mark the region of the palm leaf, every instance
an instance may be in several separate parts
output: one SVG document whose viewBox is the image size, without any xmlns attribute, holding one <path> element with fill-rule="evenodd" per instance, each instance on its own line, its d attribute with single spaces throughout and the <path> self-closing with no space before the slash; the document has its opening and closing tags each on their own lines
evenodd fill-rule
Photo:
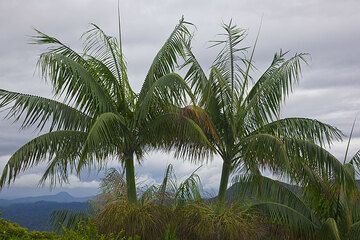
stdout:
<svg viewBox="0 0 360 240">
<path fill-rule="evenodd" d="M 105 112 L 114 108 L 115 104 L 111 100 L 110 95 L 103 90 L 97 80 L 94 79 L 90 71 L 81 63 L 77 62 L 66 56 L 61 54 L 47 53 L 43 53 L 40 57 L 39 63 L 43 76 L 49 78 L 52 83 L 53 88 L 56 95 L 60 95 L 64 94 L 65 100 L 68 102 L 74 102 L 75 107 L 88 114 L 93 115 L 96 111 Z"/>
<path fill-rule="evenodd" d="M 157 115 L 156 112 L 170 110 L 169 107 L 172 106 L 180 106 L 185 104 L 186 98 L 186 92 L 192 98 L 192 94 L 190 89 L 185 82 L 179 75 L 174 73 L 170 73 L 165 75 L 161 77 L 149 88 L 144 97 L 139 104 L 138 108 L 136 111 L 137 115 L 135 120 L 139 121 L 143 120 L 150 113 L 153 115 Z"/>
<path fill-rule="evenodd" d="M 305 58 L 306 54 L 295 54 L 292 58 L 285 60 L 282 58 L 286 55 L 281 52 L 275 56 L 272 65 L 260 78 L 251 89 L 245 100 L 246 106 L 242 111 L 244 116 L 249 115 L 248 117 L 255 114 L 261 116 L 262 121 L 271 119 L 272 121 L 278 114 L 280 105 L 292 89 L 294 84 L 298 82 L 301 72 L 301 63 L 306 62 Z"/>
<path fill-rule="evenodd" d="M 184 56 L 184 37 L 190 36 L 190 33 L 186 26 L 191 24 L 187 22 L 182 18 L 179 23 L 175 28 L 157 54 L 154 59 L 147 74 L 139 95 L 139 102 L 141 103 L 146 94 L 148 90 L 153 84 L 156 81 L 161 77 L 169 73 L 173 72 L 178 61 L 177 56 Z"/>
<path fill-rule="evenodd" d="M 268 217 L 272 222 L 290 230 L 290 233 L 296 237 L 300 237 L 304 239 L 314 239 L 318 232 L 320 227 L 311 221 L 310 219 L 294 209 L 283 204 L 276 203 L 270 202 L 264 202 L 262 203 L 258 203 L 251 206 L 251 209 L 258 211 Z"/>
<path fill-rule="evenodd" d="M 95 159 L 97 163 L 102 164 L 102 160 L 108 157 L 113 156 L 119 153 L 117 149 L 119 148 L 124 150 L 126 148 L 125 144 L 124 137 L 128 132 L 125 121 L 121 116 L 111 112 L 107 112 L 102 114 L 98 116 L 92 125 L 87 134 L 86 139 L 84 143 L 84 148 L 81 154 L 81 158 L 78 165 L 78 170 L 79 172 L 84 165 L 91 165 Z"/>
<path fill-rule="evenodd" d="M 6 116 L 9 118 L 13 118 L 17 121 L 23 118 L 21 127 L 23 128 L 35 125 L 40 132 L 44 128 L 46 124 L 50 122 L 50 132 L 54 129 L 64 129 L 84 131 L 88 128 L 91 121 L 90 117 L 78 110 L 60 102 L 54 100 L 32 95 L 17 93 L 0 89 L 0 108 L 4 108 L 11 105 Z"/>
<path fill-rule="evenodd" d="M 86 137 L 85 133 L 77 131 L 55 131 L 38 136 L 24 145 L 15 152 L 8 161 L 4 168 L 0 181 L 0 187 L 3 187 L 6 183 L 9 184 L 17 177 L 20 172 L 44 162 L 49 161 L 54 158 L 61 158 L 61 153 L 65 153 L 67 158 L 70 155 L 74 158 L 66 160 L 70 162 L 75 160 L 74 159 L 82 149 Z"/>
<path fill-rule="evenodd" d="M 256 130 L 256 132 L 263 132 L 275 135 L 281 137 L 295 138 L 310 141 L 322 145 L 326 144 L 330 145 L 333 140 L 341 140 L 342 134 L 340 130 L 330 125 L 320 122 L 316 120 L 305 118 L 286 118 L 284 119 L 280 119 L 265 125 Z"/>
<path fill-rule="evenodd" d="M 251 175 L 248 177 L 243 177 L 239 179 L 239 192 L 240 196 L 244 196 L 248 195 L 255 198 L 257 202 L 268 201 L 279 203 L 290 207 L 300 213 L 307 218 L 316 224 L 320 224 L 319 220 L 303 201 L 299 196 L 289 189 L 282 183 L 266 177 L 262 176 L 257 176 Z"/>
<path fill-rule="evenodd" d="M 353 224 L 352 225 L 350 230 L 347 236 L 349 240 L 354 240 L 358 239 L 358 238 L 360 234 L 360 221 L 358 221 Z"/>
</svg>

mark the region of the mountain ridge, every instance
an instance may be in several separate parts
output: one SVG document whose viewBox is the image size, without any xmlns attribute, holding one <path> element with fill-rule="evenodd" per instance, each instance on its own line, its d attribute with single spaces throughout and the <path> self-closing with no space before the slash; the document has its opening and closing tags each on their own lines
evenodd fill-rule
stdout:
<svg viewBox="0 0 360 240">
<path fill-rule="evenodd" d="M 79 197 L 75 197 L 66 192 L 58 192 L 60 193 L 50 195 L 46 195 L 36 196 L 17 198 L 11 199 L 0 199 L 0 207 L 6 207 L 14 204 L 25 203 L 34 203 L 42 201 L 49 202 L 65 203 L 78 202 L 86 202 L 94 198 L 96 196 Z"/>
</svg>

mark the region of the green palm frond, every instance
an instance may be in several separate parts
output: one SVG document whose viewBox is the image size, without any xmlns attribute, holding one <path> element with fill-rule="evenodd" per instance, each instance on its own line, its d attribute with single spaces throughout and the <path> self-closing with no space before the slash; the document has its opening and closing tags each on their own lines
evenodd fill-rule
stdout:
<svg viewBox="0 0 360 240">
<path fill-rule="evenodd" d="M 316 239 L 331 240 L 341 240 L 341 239 L 338 227 L 336 221 L 332 218 L 330 218 L 326 220 L 321 227 L 319 237 Z"/>
<path fill-rule="evenodd" d="M 255 164 L 262 167 L 270 167 L 270 169 L 276 172 L 286 172 L 286 170 L 290 165 L 290 161 L 288 155 L 286 146 L 283 142 L 282 139 L 270 134 L 266 134 L 258 133 L 249 136 L 243 139 L 239 146 L 242 150 L 241 155 L 237 155 L 236 161 L 243 161 L 244 163 L 249 169 L 251 172 L 251 165 Z"/>
<path fill-rule="evenodd" d="M 46 124 L 50 124 L 50 132 L 54 129 L 64 129 L 84 131 L 84 130 L 88 129 L 91 121 L 91 117 L 74 108 L 60 102 L 54 100 L 32 95 L 8 91 L 0 89 L 0 108 L 4 108 L 8 107 L 8 112 L 6 117 L 15 119 L 14 121 L 22 120 L 22 128 L 33 126 L 42 131 Z"/>
<path fill-rule="evenodd" d="M 87 134 L 86 139 L 84 143 L 84 148 L 81 154 L 81 158 L 78 167 L 79 172 L 84 165 L 91 165 L 94 159 L 100 164 L 102 160 L 108 157 L 118 154 L 117 150 L 119 147 L 122 151 L 126 148 L 126 144 L 124 140 L 128 132 L 125 121 L 121 116 L 111 112 L 107 112 L 98 116 L 92 125 Z"/>
<path fill-rule="evenodd" d="M 64 229 L 75 229 L 78 225 L 81 222 L 85 222 L 89 221 L 89 214 L 82 212 L 67 210 L 56 210 L 58 211 L 53 211 L 50 215 L 50 224 L 53 230 L 58 233 L 62 233 Z"/>
<path fill-rule="evenodd" d="M 147 91 L 142 100 L 140 105 L 136 112 L 139 115 L 135 117 L 140 121 L 146 117 L 147 117 L 149 113 L 153 114 L 162 109 L 165 110 L 171 106 L 180 106 L 185 105 L 187 96 L 193 97 L 191 91 L 184 80 L 177 74 L 173 73 L 169 73 L 161 77 L 155 82 L 152 85 Z"/>
<path fill-rule="evenodd" d="M 354 180 L 349 172 L 344 169 L 342 165 L 337 159 L 337 158 L 323 148 L 315 144 L 315 143 L 304 140 L 287 138 L 283 138 L 287 151 L 289 156 L 294 159 L 298 159 L 300 161 L 291 161 L 293 170 L 298 172 L 297 176 L 304 179 L 308 176 L 305 165 L 321 177 L 327 179 L 335 177 L 344 181 L 350 186 L 354 186 L 355 184 Z"/>
<path fill-rule="evenodd" d="M 245 108 L 240 110 L 244 116 L 249 117 L 259 115 L 264 120 L 273 120 L 278 116 L 280 105 L 284 101 L 286 96 L 292 91 L 293 85 L 299 81 L 301 70 L 301 63 L 306 62 L 305 58 L 306 54 L 300 53 L 301 54 L 296 54 L 288 60 L 282 60 L 286 54 L 280 52 L 272 64 L 273 66 L 268 69 L 260 78 L 251 89 L 249 93 L 245 98 L 246 106 Z M 279 61 L 281 63 L 278 67 Z"/>
<path fill-rule="evenodd" d="M 209 156 L 213 150 L 207 137 L 203 131 L 192 119 L 187 117 L 179 110 L 178 112 L 166 113 L 147 123 L 146 128 L 141 130 L 145 132 L 142 137 L 142 143 L 148 146 L 157 147 L 162 147 L 166 150 L 175 150 L 175 156 L 180 157 L 185 157 L 194 160 L 200 160 Z M 152 138 L 156 133 L 157 139 Z"/>
<path fill-rule="evenodd" d="M 239 179 L 239 192 L 240 196 L 244 197 L 248 195 L 254 198 L 257 202 L 269 201 L 283 204 L 290 207 L 309 219 L 316 224 L 321 224 L 317 218 L 312 211 L 297 194 L 292 191 L 288 188 L 282 183 L 278 181 L 262 176 L 250 176 L 248 177 L 243 177 Z"/>
<path fill-rule="evenodd" d="M 349 240 L 354 240 L 358 239 L 358 238 L 360 234 L 360 221 L 353 223 L 350 230 L 347 236 Z"/>
<path fill-rule="evenodd" d="M 355 167 L 356 165 L 356 167 L 359 172 L 360 166 L 360 150 L 358 150 L 352 157 L 349 162 L 352 164 L 354 164 Z"/>
<path fill-rule="evenodd" d="M 184 43 L 185 49 L 184 47 L 185 53 L 185 63 L 180 67 L 183 68 L 189 66 L 189 68 L 184 78 L 185 80 L 193 90 L 196 97 L 200 102 L 200 104 L 203 104 L 204 100 L 202 100 L 206 94 L 204 93 L 209 90 L 209 85 L 207 77 L 199 62 L 198 62 L 193 53 L 191 47 L 191 39 L 193 38 L 188 38 L 188 41 L 184 40 L 185 44 Z"/>
<path fill-rule="evenodd" d="M 242 78 L 245 74 L 245 70 L 247 63 L 244 57 L 244 51 L 249 47 L 240 47 L 238 46 L 244 39 L 246 35 L 246 31 L 232 24 L 231 20 L 229 24 L 224 24 L 222 28 L 226 31 L 224 34 L 219 34 L 223 39 L 212 41 L 213 43 L 212 47 L 219 46 L 223 46 L 215 60 L 213 65 L 221 71 L 224 78 L 228 83 L 231 89 L 231 95 L 234 96 L 234 90 L 239 89 L 242 84 Z M 239 56 L 239 54 L 243 54 L 243 56 Z M 239 62 L 243 64 L 243 66 L 240 65 Z"/>
<path fill-rule="evenodd" d="M 180 184 L 177 188 L 175 195 L 175 200 L 179 205 L 189 202 L 197 202 L 202 201 L 201 192 L 202 192 L 202 188 L 200 178 L 196 173 L 196 172 L 200 167 L 194 171 L 191 175 L 182 182 Z"/>
<path fill-rule="evenodd" d="M 341 140 L 343 135 L 340 130 L 332 126 L 313 119 L 303 118 L 286 118 L 277 120 L 263 126 L 256 130 L 256 132 L 262 132 L 275 135 L 280 137 L 295 138 L 310 141 L 319 144 L 322 146 L 325 144 L 329 145 L 335 140 Z"/>
<path fill-rule="evenodd" d="M 92 56 L 97 59 L 102 63 L 112 72 L 113 76 L 117 76 L 118 84 L 114 86 L 116 91 L 119 102 L 123 102 L 125 104 L 132 104 L 126 107 L 132 107 L 134 99 L 134 93 L 129 84 L 126 65 L 123 54 L 116 38 L 107 35 L 100 27 L 95 24 L 91 24 L 93 27 L 82 35 L 85 40 L 84 52 Z"/>
<path fill-rule="evenodd" d="M 141 103 L 146 94 L 148 90 L 153 84 L 156 81 L 161 77 L 165 75 L 174 71 L 176 66 L 178 63 L 178 56 L 184 56 L 184 40 L 183 42 L 184 37 L 191 35 L 188 29 L 187 30 L 187 25 L 192 25 L 181 18 L 179 24 L 175 28 L 159 51 L 153 60 L 153 61 L 147 74 L 139 95 L 139 102 Z"/>
<path fill-rule="evenodd" d="M 113 73 L 117 77 L 120 82 L 123 78 L 127 78 L 126 76 L 122 76 L 122 73 L 119 66 L 119 57 L 120 55 L 118 51 L 119 49 L 117 40 L 113 37 L 106 35 L 104 31 L 97 25 L 92 23 L 92 28 L 84 33 L 82 36 L 84 39 L 84 52 L 85 54 L 93 56 L 98 59 L 106 65 Z"/>
<path fill-rule="evenodd" d="M 255 210 L 261 213 L 270 218 L 272 222 L 279 225 L 289 229 L 291 234 L 295 237 L 301 237 L 307 239 L 315 239 L 316 235 L 320 228 L 320 226 L 312 222 L 309 218 L 305 216 L 301 213 L 283 204 L 276 203 L 270 202 L 264 202 L 262 203 L 258 203 L 251 206 L 251 209 Z"/>
<path fill-rule="evenodd" d="M 96 57 L 89 56 L 89 59 L 87 59 L 87 62 L 90 66 L 92 74 L 97 80 L 103 89 L 105 89 L 109 94 L 113 101 L 117 103 L 118 111 L 125 110 L 123 109 L 119 108 L 124 106 L 124 101 L 126 100 L 122 94 L 122 90 L 117 78 L 113 73 L 106 65 L 106 64 L 98 59 L 94 58 Z M 130 103 L 130 99 L 128 99 L 129 101 Z"/>
<path fill-rule="evenodd" d="M 0 181 L 0 186 L 2 187 L 6 184 L 10 184 L 18 175 L 22 171 L 46 161 L 50 162 L 54 158 L 66 159 L 61 154 L 61 153 L 65 154 L 67 163 L 73 162 L 79 156 L 79 152 L 82 150 L 83 144 L 86 138 L 86 134 L 84 132 L 74 131 L 55 131 L 38 136 L 24 145 L 15 152 L 8 161 L 4 168 Z M 71 158 L 67 159 L 71 154 Z"/>
<path fill-rule="evenodd" d="M 171 193 L 175 191 L 176 191 L 176 177 L 174 173 L 173 166 L 172 164 L 169 164 L 166 169 L 164 175 L 163 180 L 157 191 L 158 197 L 160 199 L 160 203 L 164 203 L 165 199 L 169 192 Z"/>
<path fill-rule="evenodd" d="M 47 53 L 42 53 L 39 60 L 39 65 L 43 75 L 51 81 L 56 95 L 64 95 L 66 101 L 74 103 L 75 107 L 88 114 L 92 115 L 98 112 L 103 112 L 110 111 L 115 107 L 115 103 L 111 99 L 109 93 L 103 91 L 98 81 L 94 79 L 91 73 L 83 63 L 77 62 L 66 56 L 61 54 Z"/>
<path fill-rule="evenodd" d="M 82 55 L 78 53 L 62 42 L 56 38 L 48 35 L 36 29 L 34 29 L 37 35 L 31 36 L 32 43 L 34 44 L 43 45 L 47 46 L 47 50 L 49 53 L 56 54 L 60 54 L 66 56 L 71 59 L 77 62 L 80 62 L 85 64 L 86 61 Z M 38 64 L 40 63 L 39 61 Z"/>
</svg>

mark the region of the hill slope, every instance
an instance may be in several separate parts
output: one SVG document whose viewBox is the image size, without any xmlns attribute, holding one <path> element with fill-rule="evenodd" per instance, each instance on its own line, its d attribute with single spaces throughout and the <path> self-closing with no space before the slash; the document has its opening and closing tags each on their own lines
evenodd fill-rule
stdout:
<svg viewBox="0 0 360 240">
<path fill-rule="evenodd" d="M 85 202 L 76 202 L 66 203 L 52 202 L 40 201 L 33 203 L 17 203 L 6 206 L 0 207 L 1 215 L 2 218 L 18 224 L 31 230 L 46 231 L 51 230 L 50 221 L 50 216 L 53 211 L 66 209 L 69 210 L 84 212 L 88 211 L 89 207 L 89 203 Z"/>
<path fill-rule="evenodd" d="M 32 197 L 28 197 L 12 199 L 11 200 L 5 199 L 0 199 L 0 207 L 4 207 L 19 203 L 35 203 L 40 201 L 53 202 L 63 203 L 78 202 L 86 202 L 94 197 L 90 196 L 92 197 L 84 197 L 78 198 L 73 196 L 66 192 L 60 192 L 60 193 L 52 195 L 47 195 Z"/>
</svg>

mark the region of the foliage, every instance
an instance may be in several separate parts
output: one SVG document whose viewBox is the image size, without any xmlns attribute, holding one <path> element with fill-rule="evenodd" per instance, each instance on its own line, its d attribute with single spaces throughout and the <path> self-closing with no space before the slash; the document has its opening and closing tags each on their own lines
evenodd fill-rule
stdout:
<svg viewBox="0 0 360 240">
<path fill-rule="evenodd" d="M 255 203 L 250 208 L 261 213 L 271 221 L 286 230 L 288 236 L 297 239 L 350 239 L 358 239 L 358 230 L 360 211 L 360 192 L 358 188 L 344 184 L 344 182 L 331 181 L 320 178 L 314 178 L 312 182 L 304 186 L 302 194 L 297 194 L 288 189 L 277 181 L 265 177 L 257 176 L 254 176 L 242 179 L 241 190 L 241 195 L 247 194 L 254 197 Z M 352 172 L 355 181 L 354 169 L 353 165 L 346 163 L 343 167 L 345 171 Z"/>
<path fill-rule="evenodd" d="M 223 164 L 219 192 L 219 200 L 223 202 L 231 173 L 237 170 L 246 173 L 259 174 L 264 168 L 276 174 L 289 176 L 296 182 L 309 181 L 311 177 L 300 170 L 308 167 L 315 171 L 329 176 L 335 175 L 343 179 L 350 178 L 342 169 L 338 161 L 324 150 L 323 146 L 341 138 L 341 132 L 336 128 L 312 119 L 297 117 L 280 119 L 280 108 L 282 104 L 300 78 L 302 64 L 306 62 L 306 54 L 301 53 L 288 57 L 288 52 L 278 51 L 269 66 L 256 81 L 251 75 L 254 66 L 253 59 L 257 38 L 251 53 L 247 53 L 248 47 L 241 46 L 246 36 L 245 30 L 239 28 L 231 22 L 223 25 L 224 33 L 219 34 L 219 39 L 213 42 L 212 47 L 219 47 L 220 51 L 213 63 L 208 78 L 191 50 L 191 40 L 187 43 L 185 62 L 184 67 L 189 67 L 185 79 L 193 89 L 197 106 L 187 106 L 187 114 L 204 132 L 216 153 L 222 158 Z M 178 155 L 194 157 L 192 148 L 178 147 Z"/>
<path fill-rule="evenodd" d="M 165 171 L 163 182 L 159 185 L 148 186 L 143 192 L 138 203 L 136 204 L 126 201 L 123 175 L 115 169 L 110 169 L 102 181 L 102 193 L 95 201 L 93 214 L 88 215 L 86 220 L 79 215 L 74 218 L 74 212 L 59 212 L 55 215 L 57 223 L 67 224 L 71 222 L 73 226 L 65 225 L 61 225 L 74 228 L 80 218 L 95 225 L 100 233 L 110 236 L 121 232 L 127 237 L 133 237 L 138 236 L 142 239 L 235 239 L 246 239 L 250 238 L 255 239 L 264 235 L 266 231 L 259 231 L 258 227 L 263 225 L 259 215 L 253 212 L 248 212 L 248 206 L 236 203 L 227 207 L 223 207 L 214 202 L 212 203 L 204 200 L 201 195 L 201 184 L 195 170 L 188 178 L 177 184 L 176 177 L 170 164 Z"/>
<path fill-rule="evenodd" d="M 67 182 L 69 174 L 74 173 L 78 174 L 86 167 L 90 168 L 95 165 L 100 168 L 110 159 L 117 160 L 122 164 L 126 172 L 127 199 L 134 203 L 137 197 L 135 185 L 134 160 L 141 161 L 145 152 L 155 148 L 169 150 L 174 146 L 187 145 L 201 149 L 205 147 L 207 142 L 201 130 L 195 127 L 192 121 L 182 114 L 181 106 L 185 106 L 191 96 L 191 92 L 185 81 L 174 72 L 179 56 L 184 54 L 184 38 L 190 35 L 187 22 L 181 19 L 154 59 L 147 74 L 139 94 L 135 93 L 130 86 L 121 40 L 107 35 L 94 23 L 91 29 L 83 34 L 84 47 L 82 52 L 78 53 L 56 38 L 36 30 L 36 35 L 32 38 L 35 44 L 47 46 L 47 50 L 40 55 L 38 65 L 41 75 L 52 85 L 54 97 L 63 99 L 63 102 L 36 96 L 0 89 L 0 108 L 8 111 L 7 117 L 22 122 L 22 128 L 33 127 L 41 131 L 49 126 L 49 131 L 31 140 L 16 151 L 9 160 L 0 179 L 0 187 L 11 183 L 23 171 L 42 163 L 47 163 L 47 168 L 41 180 L 43 184 L 49 178 L 52 184 Z"/>
<path fill-rule="evenodd" d="M 63 231 L 61 237 L 51 233 L 29 232 L 15 224 L 0 220 L 0 236 L 4 239 L 134 239 L 255 239 L 272 238 L 297 239 L 357 239 L 360 232 L 360 192 L 355 186 L 355 173 L 360 164 L 360 151 L 346 164 L 348 147 L 343 164 L 322 147 L 342 138 L 342 133 L 336 128 L 313 119 L 297 117 L 280 118 L 280 107 L 300 78 L 302 65 L 306 62 L 306 54 L 300 53 L 289 57 L 287 52 L 280 51 L 275 54 L 269 67 L 255 80 L 252 75 L 254 64 L 253 60 L 257 38 L 249 56 L 249 48 L 241 45 L 247 34 L 231 22 L 223 26 L 224 33 L 211 46 L 221 48 L 207 76 L 191 51 L 191 35 L 188 29 L 189 23 L 181 19 L 155 57 L 148 71 L 141 89 L 138 94 L 131 89 L 122 47 L 121 33 L 119 28 L 119 39 L 107 35 L 95 23 L 83 36 L 84 47 L 82 52 L 78 53 L 55 38 L 38 31 L 33 38 L 34 43 L 49 47 L 40 56 L 38 64 L 41 75 L 51 83 L 55 98 L 64 99 L 60 101 L 0 89 L 0 109 L 7 109 L 7 117 L 22 122 L 21 128 L 34 127 L 41 131 L 48 127 L 47 132 L 31 140 L 16 151 L 7 162 L 0 180 L 0 188 L 14 181 L 22 171 L 45 162 L 48 166 L 40 182 L 50 181 L 52 185 L 68 181 L 69 174 L 75 173 L 79 175 L 85 167 L 103 167 L 109 159 L 118 160 L 125 170 L 124 174 L 110 168 L 101 184 L 102 194 L 95 200 L 93 212 L 82 214 L 66 211 L 59 211 L 53 214 L 55 229 Z M 145 188 L 138 196 L 135 179 L 134 160 L 141 161 L 145 153 L 153 149 L 174 150 L 177 157 L 188 157 L 194 161 L 203 161 L 215 153 L 223 159 L 218 201 L 204 201 L 199 175 L 195 172 L 178 184 L 171 164 L 165 171 L 163 183 Z M 236 171 L 240 176 L 242 201 L 230 203 L 224 202 L 230 175 Z M 294 193 L 278 182 L 260 175 L 264 168 L 303 187 L 301 193 Z M 174 73 L 181 57 L 186 61 L 182 67 L 187 68 L 185 79 Z M 250 199 L 243 198 L 250 195 Z"/>
<path fill-rule="evenodd" d="M 52 233 L 46 232 L 42 232 L 34 231 L 30 232 L 25 228 L 21 227 L 17 224 L 13 223 L 0 219 L 0 239 L 7 240 L 33 240 L 37 239 L 41 240 L 52 239 L 56 239 L 56 235 Z"/>
</svg>

